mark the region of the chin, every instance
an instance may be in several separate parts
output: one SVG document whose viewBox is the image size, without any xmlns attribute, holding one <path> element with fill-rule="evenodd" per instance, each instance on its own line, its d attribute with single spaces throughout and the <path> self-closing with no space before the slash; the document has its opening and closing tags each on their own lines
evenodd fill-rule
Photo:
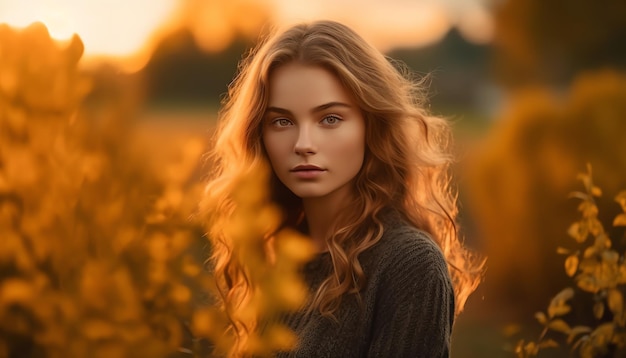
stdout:
<svg viewBox="0 0 626 358">
<path fill-rule="evenodd" d="M 325 193 L 320 193 L 308 191 L 292 191 L 295 195 L 302 199 L 314 198 L 321 197 L 325 195 Z"/>
<path fill-rule="evenodd" d="M 324 191 L 307 189 L 303 188 L 289 188 L 293 194 L 297 196 L 302 199 L 321 197 L 324 196 L 328 193 Z"/>
</svg>

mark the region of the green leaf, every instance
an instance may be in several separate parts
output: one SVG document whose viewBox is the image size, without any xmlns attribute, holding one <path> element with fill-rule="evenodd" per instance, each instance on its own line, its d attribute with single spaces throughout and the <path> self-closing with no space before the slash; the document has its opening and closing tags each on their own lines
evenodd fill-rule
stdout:
<svg viewBox="0 0 626 358">
<path fill-rule="evenodd" d="M 566 274 L 570 277 L 573 277 L 576 272 L 577 272 L 578 268 L 579 260 L 578 255 L 574 254 L 575 255 L 570 255 L 565 261 L 565 270 Z"/>
<path fill-rule="evenodd" d="M 553 330 L 561 332 L 567 334 L 569 333 L 571 329 L 567 323 L 561 319 L 556 319 L 549 322 L 548 327 Z"/>
</svg>

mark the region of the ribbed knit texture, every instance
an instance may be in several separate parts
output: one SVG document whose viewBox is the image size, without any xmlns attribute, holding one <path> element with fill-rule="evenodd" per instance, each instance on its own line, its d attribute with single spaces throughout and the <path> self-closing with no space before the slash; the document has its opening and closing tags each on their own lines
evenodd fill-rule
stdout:
<svg viewBox="0 0 626 358">
<path fill-rule="evenodd" d="M 287 316 L 284 321 L 299 336 L 299 344 L 294 351 L 278 353 L 279 357 L 449 357 L 451 331 L 454 318 L 454 296 L 451 281 L 443 254 L 427 234 L 412 227 L 397 219 L 390 219 L 384 226 L 384 233 L 379 243 L 360 255 L 359 259 L 365 273 L 367 282 L 361 293 L 361 304 L 353 294 L 345 296 L 336 315 L 337 321 L 321 316 L 318 311 L 308 315 L 300 313 Z M 313 293 L 332 270 L 330 255 L 325 253 L 319 255 L 305 267 L 304 274 Z"/>
</svg>

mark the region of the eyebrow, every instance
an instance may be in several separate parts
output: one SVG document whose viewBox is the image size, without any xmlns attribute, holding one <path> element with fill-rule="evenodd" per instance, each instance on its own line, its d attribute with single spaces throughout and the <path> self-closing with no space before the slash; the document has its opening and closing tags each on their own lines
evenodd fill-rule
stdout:
<svg viewBox="0 0 626 358">
<path fill-rule="evenodd" d="M 322 111 L 333 107 L 337 107 L 352 108 L 352 106 L 346 103 L 340 102 L 328 102 L 330 103 L 323 104 L 316 107 L 311 110 L 311 113 L 314 113 Z M 266 112 L 274 112 L 287 115 L 292 115 L 291 111 L 288 110 L 283 108 L 271 106 L 266 109 Z"/>
</svg>

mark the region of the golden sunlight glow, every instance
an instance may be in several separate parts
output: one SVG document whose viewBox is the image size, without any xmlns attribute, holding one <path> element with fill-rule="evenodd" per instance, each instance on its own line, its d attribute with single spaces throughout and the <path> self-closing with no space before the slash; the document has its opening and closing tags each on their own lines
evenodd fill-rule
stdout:
<svg viewBox="0 0 626 358">
<path fill-rule="evenodd" d="M 468 7 L 457 20 L 457 27 L 466 40 L 478 44 L 485 44 L 491 41 L 493 36 L 494 28 L 493 18 L 484 7 L 479 6 L 476 4 L 473 6 L 468 6 Z"/>
<path fill-rule="evenodd" d="M 441 39 L 450 28 L 451 24 L 445 4 L 441 1 L 387 1 L 383 2 L 374 0 L 345 0 L 340 2 L 332 0 L 322 0 L 305 3 L 301 1 L 276 0 L 276 21 L 284 26 L 303 21 L 309 21 L 317 19 L 330 19 L 342 22 L 353 28 L 380 49 L 385 51 L 395 47 L 422 46 L 431 44 Z"/>
<path fill-rule="evenodd" d="M 218 1 L 196 0 L 188 0 L 181 2 L 178 18 L 174 21 L 191 30 L 199 47 L 208 52 L 218 52 L 224 49 L 234 40 L 235 36 L 240 35 L 256 39 L 263 28 L 269 24 L 270 20 L 271 4 L 260 0 L 240 0 Z"/>
<path fill-rule="evenodd" d="M 26 1 L 8 0 L 0 0 L 0 23 L 5 23 L 17 27 L 25 27 L 34 22 L 44 22 L 52 37 L 61 40 L 69 39 L 75 32 L 80 36 L 85 46 L 85 60 L 89 61 L 104 56 L 117 58 L 126 69 L 140 69 L 149 58 L 151 47 L 154 43 L 159 30 L 167 23 L 172 13 L 178 6 L 179 1 L 175 0 L 54 0 L 30 0 Z"/>
<path fill-rule="evenodd" d="M 491 39 L 493 28 L 491 15 L 486 8 L 486 0 L 423 0 L 419 1 L 399 0 L 318 0 L 314 2 L 298 0 L 274 0 L 276 11 L 275 21 L 279 24 L 284 25 L 324 18 L 338 20 L 352 27 L 379 48 L 384 51 L 397 47 L 409 47 L 430 45 L 440 40 L 455 25 L 467 40 L 477 43 L 485 43 Z"/>
<path fill-rule="evenodd" d="M 218 52 L 226 48 L 239 35 L 255 39 L 272 25 L 285 26 L 299 22 L 320 19 L 331 19 L 343 22 L 352 27 L 384 52 L 397 47 L 427 46 L 438 41 L 455 25 L 468 40 L 477 43 L 485 43 L 491 39 L 493 28 L 491 16 L 486 7 L 486 0 L 319 0 L 315 1 L 293 0 L 0 0 L 0 22 L 16 27 L 25 27 L 36 21 L 44 23 L 53 37 L 60 40 L 69 39 L 75 32 L 80 36 L 85 46 L 84 64 L 99 63 L 103 58 L 116 63 L 128 71 L 138 70 L 146 64 L 157 42 L 173 30 L 183 28 L 191 31 L 199 47 L 206 51 Z"/>
</svg>

